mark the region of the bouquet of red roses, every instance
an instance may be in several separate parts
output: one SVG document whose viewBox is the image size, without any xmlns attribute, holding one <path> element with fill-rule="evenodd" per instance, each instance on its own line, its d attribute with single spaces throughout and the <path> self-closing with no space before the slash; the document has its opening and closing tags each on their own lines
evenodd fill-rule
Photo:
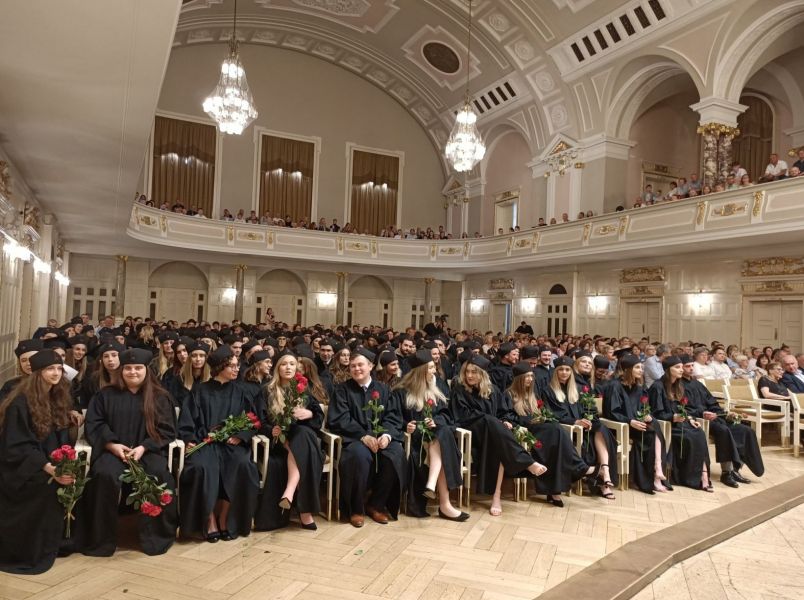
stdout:
<svg viewBox="0 0 804 600">
<path fill-rule="evenodd" d="M 651 415 L 651 409 L 648 396 L 643 394 L 640 399 L 640 407 L 637 413 L 637 419 L 643 422 L 647 422 L 646 418 Z M 644 430 L 641 435 L 642 440 L 640 451 L 640 460 L 642 460 L 644 451 Z"/>
<path fill-rule="evenodd" d="M 120 477 L 120 481 L 132 484 L 132 491 L 126 499 L 126 505 L 133 505 L 134 509 L 148 516 L 155 517 L 160 515 L 164 507 L 170 504 L 173 500 L 173 492 L 167 488 L 167 483 L 159 483 L 155 476 L 147 474 L 138 461 L 130 456 L 127 460 L 128 466 Z"/>
<path fill-rule="evenodd" d="M 294 376 L 295 383 L 292 382 L 284 388 L 285 398 L 284 406 L 281 412 L 273 414 L 274 422 L 280 429 L 280 434 L 274 438 L 274 442 L 283 443 L 286 441 L 288 431 L 295 420 L 293 413 L 296 408 L 302 405 L 303 401 L 303 397 L 308 387 L 308 381 L 305 376 L 298 372 Z"/>
<path fill-rule="evenodd" d="M 512 431 L 517 442 L 525 448 L 529 453 L 533 448 L 542 449 L 542 442 L 535 437 L 525 426 L 516 426 Z"/>
<path fill-rule="evenodd" d="M 537 424 L 553 422 L 557 422 L 557 419 L 551 410 L 545 406 L 544 401 L 540 399 L 537 399 L 537 408 L 531 416 L 531 423 Z"/>
<path fill-rule="evenodd" d="M 74 507 L 84 490 L 85 485 L 90 479 L 86 476 L 87 456 L 85 451 L 79 452 L 69 445 L 64 445 L 50 453 L 50 460 L 55 468 L 55 476 L 60 477 L 68 474 L 74 478 L 74 482 L 70 485 L 60 486 L 57 492 L 58 501 L 64 507 L 66 524 L 65 537 L 70 539 L 71 531 L 71 521 L 75 519 L 73 512 Z"/>
<path fill-rule="evenodd" d="M 244 412 L 239 415 L 235 416 L 230 415 L 222 424 L 213 428 L 201 442 L 186 451 L 185 455 L 189 456 L 202 447 L 213 442 L 224 442 L 236 434 L 253 429 L 257 430 L 261 425 L 260 421 L 253 412 Z"/>
</svg>

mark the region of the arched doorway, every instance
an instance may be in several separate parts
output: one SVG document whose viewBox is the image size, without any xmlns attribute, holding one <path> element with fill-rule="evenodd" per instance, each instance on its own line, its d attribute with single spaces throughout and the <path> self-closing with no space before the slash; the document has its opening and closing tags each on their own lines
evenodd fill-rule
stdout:
<svg viewBox="0 0 804 600">
<path fill-rule="evenodd" d="M 149 291 L 148 310 L 150 318 L 161 320 L 174 320 L 182 322 L 194 317 L 198 322 L 204 320 L 206 302 L 208 291 L 208 280 L 204 273 L 193 264 L 179 261 L 165 263 L 151 273 L 148 284 Z"/>
<path fill-rule="evenodd" d="M 384 328 L 389 326 L 392 313 L 392 301 L 393 295 L 391 290 L 385 282 L 375 276 L 364 276 L 349 285 L 346 312 L 347 326 L 360 325 L 364 326 L 373 325 L 379 325 Z"/>
<path fill-rule="evenodd" d="M 547 320 L 547 333 L 548 337 L 558 336 L 567 333 L 570 315 L 569 311 L 568 292 L 564 285 L 558 283 L 550 287 L 547 300 L 546 316 Z"/>
<path fill-rule="evenodd" d="M 741 134 L 733 139 L 733 160 L 740 162 L 754 180 L 760 177 L 768 163 L 769 156 L 773 149 L 774 121 L 773 109 L 766 100 L 754 94 L 744 94 L 740 99 L 740 103 L 749 107 L 743 113 L 738 116 L 738 128 Z"/>
<path fill-rule="evenodd" d="M 272 309 L 274 316 L 274 320 L 292 324 L 304 324 L 307 291 L 305 283 L 295 274 L 287 270 L 277 269 L 266 273 L 257 281 L 255 291 L 256 304 L 255 309 L 255 323 L 266 322 L 265 318 L 268 308 Z"/>
</svg>

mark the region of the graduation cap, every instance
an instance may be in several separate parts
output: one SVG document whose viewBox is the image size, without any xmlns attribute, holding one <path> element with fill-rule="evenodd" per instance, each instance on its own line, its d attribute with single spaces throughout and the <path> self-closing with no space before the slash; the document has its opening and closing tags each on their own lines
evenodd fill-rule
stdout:
<svg viewBox="0 0 804 600">
<path fill-rule="evenodd" d="M 268 359 L 272 359 L 270 352 L 265 350 L 261 350 L 254 353 L 249 357 L 248 362 L 249 365 L 253 365 L 264 360 Z"/>
<path fill-rule="evenodd" d="M 135 348 L 126 350 L 120 353 L 119 358 L 121 367 L 125 365 L 148 365 L 154 356 L 152 354 L 149 350 L 140 348 Z"/>
<path fill-rule="evenodd" d="M 80 345 L 89 346 L 89 339 L 86 335 L 79 334 L 68 338 L 68 342 L 72 348 L 73 346 Z"/>
<path fill-rule="evenodd" d="M 61 356 L 53 350 L 45 349 L 44 350 L 38 351 L 30 358 L 30 366 L 32 371 L 38 371 L 52 365 L 62 365 L 63 363 Z"/>
<path fill-rule="evenodd" d="M 608 369 L 610 365 L 609 359 L 604 356 L 599 354 L 594 357 L 593 361 L 595 369 Z M 622 365 L 622 361 L 619 361 L 621 365 Z"/>
<path fill-rule="evenodd" d="M 562 366 L 566 366 L 571 367 L 574 365 L 574 361 L 571 357 L 567 356 L 561 356 L 556 358 L 553 365 L 557 368 Z"/>
<path fill-rule="evenodd" d="M 635 365 L 640 363 L 639 357 L 638 357 L 633 354 L 630 354 L 623 357 L 618 363 L 621 369 L 629 369 L 634 367 Z"/>
<path fill-rule="evenodd" d="M 539 358 L 540 352 L 540 348 L 537 346 L 530 345 L 523 347 L 520 353 L 522 359 Z"/>
<path fill-rule="evenodd" d="M 517 363 L 512 367 L 513 376 L 515 377 L 527 374 L 532 372 L 530 365 L 527 361 L 521 361 Z"/>
<path fill-rule="evenodd" d="M 232 349 L 229 345 L 225 344 L 210 354 L 209 355 L 207 360 L 211 367 L 217 367 L 227 362 L 233 355 Z"/>
<path fill-rule="evenodd" d="M 411 368 L 415 368 L 420 366 L 425 365 L 433 361 L 432 355 L 430 351 L 426 349 L 419 349 L 416 353 L 412 355 L 407 358 L 408 363 Z"/>
<path fill-rule="evenodd" d="M 674 366 L 680 364 L 684 364 L 680 356 L 675 356 L 671 355 L 662 361 L 662 366 L 665 371 Z"/>
<path fill-rule="evenodd" d="M 488 359 L 480 355 L 471 354 L 467 361 L 470 364 L 474 365 L 483 370 L 487 372 L 491 363 Z"/>
<path fill-rule="evenodd" d="M 179 337 L 177 332 L 170 330 L 166 330 L 158 334 L 157 338 L 160 344 L 165 342 L 169 340 L 173 340 L 174 342 L 178 341 Z"/>
<path fill-rule="evenodd" d="M 499 349 L 498 356 L 501 358 L 507 355 L 517 349 L 515 344 L 511 343 L 512 342 L 508 342 L 501 345 Z"/>
<path fill-rule="evenodd" d="M 207 344 L 201 341 L 195 341 L 192 343 L 187 345 L 186 350 L 187 348 L 188 355 L 195 351 L 201 351 L 205 353 L 205 354 L 209 354 L 211 347 Z"/>
<path fill-rule="evenodd" d="M 400 360 L 396 354 L 393 350 L 384 350 L 379 356 L 379 364 L 383 367 L 385 367 L 391 363 Z"/>
<path fill-rule="evenodd" d="M 294 349 L 297 356 L 307 358 L 313 360 L 315 356 L 311 346 L 306 343 L 299 343 Z"/>
<path fill-rule="evenodd" d="M 364 348 L 360 347 L 353 352 L 353 356 L 358 355 L 362 356 L 368 360 L 369 362 L 374 363 L 376 359 L 376 355 L 372 352 Z"/>
<path fill-rule="evenodd" d="M 43 343 L 41 339 L 34 339 L 20 340 L 17 345 L 14 351 L 15 355 L 19 358 L 23 354 L 31 352 L 37 352 L 43 350 Z"/>
<path fill-rule="evenodd" d="M 629 347 L 620 348 L 614 352 L 615 357 L 619 360 L 621 360 L 626 353 L 630 353 L 633 354 L 633 346 L 627 346 Z"/>
</svg>

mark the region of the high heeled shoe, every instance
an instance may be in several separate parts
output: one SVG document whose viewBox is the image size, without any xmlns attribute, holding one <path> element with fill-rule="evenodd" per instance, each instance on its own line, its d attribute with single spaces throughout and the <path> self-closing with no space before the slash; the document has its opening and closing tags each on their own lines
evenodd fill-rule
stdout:
<svg viewBox="0 0 804 600">
<path fill-rule="evenodd" d="M 291 506 L 291 501 L 286 497 L 282 497 L 278 504 L 280 508 L 284 511 L 286 510 L 290 510 Z"/>
<path fill-rule="evenodd" d="M 307 524 L 303 523 L 301 523 L 301 527 L 302 529 L 314 531 L 317 530 L 317 526 L 315 522 L 314 521 L 312 522 Z"/>
<path fill-rule="evenodd" d="M 422 494 L 423 494 L 424 497 L 432 500 L 436 499 L 436 492 L 433 488 L 426 487 Z"/>
<path fill-rule="evenodd" d="M 221 536 L 220 532 L 216 531 L 214 532 L 210 532 L 205 534 L 204 538 L 206 542 L 212 543 L 216 543 L 221 540 Z"/>
</svg>

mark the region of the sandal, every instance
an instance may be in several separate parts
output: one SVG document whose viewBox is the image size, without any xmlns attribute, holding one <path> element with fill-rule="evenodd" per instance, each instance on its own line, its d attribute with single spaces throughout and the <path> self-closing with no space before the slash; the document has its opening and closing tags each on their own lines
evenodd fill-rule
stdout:
<svg viewBox="0 0 804 600">
<path fill-rule="evenodd" d="M 502 507 L 500 506 L 491 506 L 489 510 L 489 514 L 492 516 L 500 516 L 502 513 Z"/>
<path fill-rule="evenodd" d="M 283 496 L 278 504 L 278 505 L 283 511 L 288 510 L 291 508 L 291 502 L 288 498 L 284 497 Z"/>
<path fill-rule="evenodd" d="M 602 475 L 600 475 L 600 477 L 602 481 L 602 486 L 609 487 L 614 487 L 613 483 L 609 480 L 602 480 Z M 604 467 L 609 468 L 609 465 L 605 464 L 601 464 L 598 471 L 602 472 L 602 468 Z"/>
</svg>

